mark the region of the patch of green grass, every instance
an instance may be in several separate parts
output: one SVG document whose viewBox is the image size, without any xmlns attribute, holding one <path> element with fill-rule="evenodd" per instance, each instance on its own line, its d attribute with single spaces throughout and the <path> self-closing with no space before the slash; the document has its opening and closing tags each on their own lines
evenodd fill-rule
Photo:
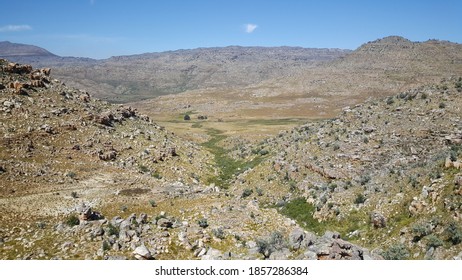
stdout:
<svg viewBox="0 0 462 280">
<path fill-rule="evenodd" d="M 306 198 L 300 197 L 287 202 L 280 210 L 281 214 L 296 220 L 298 224 L 305 228 L 306 230 L 314 232 L 319 235 L 324 233 L 327 230 L 331 230 L 339 232 L 345 239 L 348 232 L 349 233 L 356 230 L 367 230 L 368 224 L 363 222 L 368 219 L 367 211 L 352 211 L 340 221 L 334 219 L 321 222 L 312 217 L 316 209 L 314 205 L 306 202 Z"/>
<path fill-rule="evenodd" d="M 244 124 L 249 125 L 264 125 L 268 126 L 273 125 L 281 125 L 300 124 L 301 124 L 307 121 L 306 120 L 300 119 L 254 119 L 250 120 L 246 120 Z"/>
<path fill-rule="evenodd" d="M 255 157 L 254 159 L 250 161 L 236 160 L 229 156 L 229 151 L 220 145 L 219 143 L 226 138 L 222 131 L 215 129 L 208 129 L 207 132 L 211 138 L 206 142 L 201 145 L 211 152 L 214 156 L 216 165 L 219 170 L 219 175 L 208 179 L 205 181 L 209 184 L 213 183 L 218 186 L 223 188 L 227 188 L 231 179 L 235 176 L 245 171 L 246 170 L 254 167 L 261 163 L 264 159 L 264 157 L 260 155 Z"/>
<path fill-rule="evenodd" d="M 302 226 L 308 230 L 314 232 L 318 234 L 322 234 L 325 230 L 325 226 L 313 217 L 315 210 L 315 206 L 309 203 L 307 203 L 305 198 L 299 197 L 285 204 L 280 211 L 284 215 L 289 217 L 295 220 Z"/>
<path fill-rule="evenodd" d="M 190 126 L 193 128 L 202 128 L 203 126 L 201 123 L 197 122 L 194 123 Z"/>
</svg>

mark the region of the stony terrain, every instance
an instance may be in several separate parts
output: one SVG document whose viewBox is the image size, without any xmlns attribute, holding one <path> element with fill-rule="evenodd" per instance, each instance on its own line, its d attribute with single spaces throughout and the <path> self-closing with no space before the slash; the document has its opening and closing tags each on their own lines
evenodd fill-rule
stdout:
<svg viewBox="0 0 462 280">
<path fill-rule="evenodd" d="M 268 79 L 245 86 L 218 90 L 214 88 L 190 90 L 180 94 L 165 95 L 151 100 L 135 103 L 138 108 L 158 119 L 191 111 L 201 114 L 206 114 L 215 120 L 270 119 L 287 119 L 298 118 L 307 119 L 332 118 L 341 113 L 342 108 L 363 102 L 371 97 L 384 97 L 424 85 L 438 83 L 443 77 L 462 76 L 462 45 L 444 41 L 431 40 L 424 42 L 412 42 L 402 37 L 392 36 L 367 43 L 338 59 L 327 61 L 315 67 L 300 68 L 289 75 Z"/>
<path fill-rule="evenodd" d="M 222 170 L 209 150 L 175 136 L 130 107 L 113 105 L 95 99 L 85 92 L 71 88 L 50 76 L 50 69 L 33 70 L 31 66 L 12 63 L 1 60 L 2 143 L 0 153 L 1 187 L 0 207 L 1 211 L 0 252 L 2 259 L 67 259 L 96 258 L 113 259 L 140 258 L 175 259 L 198 258 L 206 259 L 301 258 L 350 258 L 359 259 L 377 257 L 362 248 L 340 239 L 337 233 L 328 232 L 320 237 L 304 231 L 293 221 L 280 214 L 276 208 L 261 208 L 257 199 L 232 186 L 234 178 L 221 178 Z M 221 139 L 217 135 L 208 140 L 212 151 L 213 141 Z M 272 198 L 274 194 L 258 192 L 260 196 Z M 212 182 L 221 182 L 220 187 Z"/>
<path fill-rule="evenodd" d="M 53 67 L 55 75 L 60 79 L 73 86 L 92 92 L 96 96 L 104 100 L 117 103 L 147 99 L 168 94 L 175 94 L 191 90 L 205 89 L 217 91 L 248 86 L 266 80 L 278 77 L 286 77 L 298 72 L 314 67 L 324 62 L 333 60 L 348 54 L 350 50 L 305 48 L 297 47 L 248 47 L 232 46 L 220 48 L 203 48 L 126 56 L 119 56 L 101 60 L 44 55 L 34 47 L 29 47 L 35 51 L 35 55 L 25 55 L 20 51 L 14 56 L 15 50 L 20 49 L 23 45 L 16 47 L 4 42 L 0 46 L 0 57 L 4 57 L 13 61 L 30 64 L 36 67 Z"/>
<path fill-rule="evenodd" d="M 73 88 L 54 78 L 54 69 L 33 67 L 1 60 L 0 101 L 1 136 L 0 159 L 0 259 L 458 259 L 462 258 L 461 192 L 462 180 L 462 82 L 460 45 L 438 41 L 414 43 L 399 37 L 387 37 L 364 45 L 344 58 L 315 66 L 316 74 L 305 69 L 279 80 L 270 79 L 252 86 L 238 85 L 227 93 L 240 92 L 238 103 L 221 91 L 214 95 L 206 95 L 207 90 L 199 89 L 146 102 L 127 105 L 113 105 L 97 99 L 86 91 Z M 291 99 L 301 88 L 313 98 L 307 103 Z M 312 113 L 287 115 L 295 104 Z M 273 111 L 282 104 L 268 98 L 274 95 L 285 105 L 281 111 Z M 245 108 L 249 97 L 258 113 Z M 308 106 L 316 97 L 319 107 Z M 343 82 L 344 92 L 336 92 Z M 312 83 L 321 76 L 324 82 Z M 251 131 L 255 131 L 252 137 L 244 137 Z M 271 106 L 266 111 L 259 106 Z"/>
</svg>

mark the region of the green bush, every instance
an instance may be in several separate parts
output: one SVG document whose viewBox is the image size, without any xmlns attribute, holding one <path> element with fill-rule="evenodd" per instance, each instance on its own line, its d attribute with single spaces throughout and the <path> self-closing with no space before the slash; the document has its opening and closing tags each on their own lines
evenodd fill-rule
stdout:
<svg viewBox="0 0 462 280">
<path fill-rule="evenodd" d="M 203 228 L 207 228 L 209 226 L 208 223 L 207 219 L 203 218 L 199 220 L 198 221 L 198 225 Z"/>
<path fill-rule="evenodd" d="M 215 228 L 217 229 L 213 229 L 212 232 L 214 235 L 216 237 L 220 239 L 225 239 L 226 235 L 225 237 L 225 233 L 223 229 L 221 228 Z"/>
<path fill-rule="evenodd" d="M 416 242 L 417 242 L 423 238 L 424 237 L 432 233 L 432 228 L 431 224 L 427 223 L 419 223 L 421 224 L 417 224 L 412 227 L 412 231 L 414 235 L 413 241 Z"/>
<path fill-rule="evenodd" d="M 447 240 L 451 242 L 454 245 L 456 245 L 462 242 L 462 232 L 460 228 L 455 222 L 451 222 L 445 230 L 446 235 L 448 236 Z"/>
<path fill-rule="evenodd" d="M 364 186 L 365 185 L 370 182 L 371 178 L 370 175 L 364 175 L 360 177 L 359 181 L 360 185 Z"/>
<path fill-rule="evenodd" d="M 402 244 L 395 244 L 393 245 L 392 245 L 386 250 L 381 253 L 382 257 L 387 260 L 403 260 L 409 258 L 409 252 L 407 248 Z"/>
<path fill-rule="evenodd" d="M 443 245 L 443 241 L 435 235 L 433 234 L 432 234 L 427 237 L 426 236 L 427 242 L 427 249 L 430 249 L 432 247 L 436 248 Z"/>
<path fill-rule="evenodd" d="M 241 196 L 243 198 L 245 198 L 251 195 L 252 195 L 253 191 L 252 189 L 244 189 L 244 190 Z"/>
<path fill-rule="evenodd" d="M 102 247 L 103 251 L 107 251 L 111 249 L 111 247 L 109 243 L 105 240 L 104 240 L 102 244 Z"/>
<path fill-rule="evenodd" d="M 119 236 L 119 228 L 116 227 L 110 223 L 109 224 L 108 222 L 107 233 L 109 236 L 113 236 L 113 235 L 117 237 Z"/>
<path fill-rule="evenodd" d="M 147 166 L 141 165 L 139 166 L 139 170 L 141 173 L 145 173 L 149 172 L 149 168 Z"/>
<path fill-rule="evenodd" d="M 257 245 L 258 252 L 262 254 L 265 258 L 269 258 L 269 257 L 273 251 L 279 250 L 285 247 L 286 243 L 284 239 L 282 234 L 279 232 L 273 232 L 269 238 L 270 239 L 259 239 L 256 241 Z"/>
<path fill-rule="evenodd" d="M 76 215 L 72 215 L 68 217 L 65 223 L 69 226 L 72 227 L 78 225 L 79 225 L 79 222 L 80 224 L 78 217 Z"/>
<path fill-rule="evenodd" d="M 357 195 L 354 201 L 355 204 L 362 204 L 366 201 L 366 197 L 361 193 Z"/>
<path fill-rule="evenodd" d="M 392 98 L 391 96 L 387 98 L 386 103 L 388 105 L 390 105 L 394 103 L 394 101 L 393 96 Z"/>
</svg>

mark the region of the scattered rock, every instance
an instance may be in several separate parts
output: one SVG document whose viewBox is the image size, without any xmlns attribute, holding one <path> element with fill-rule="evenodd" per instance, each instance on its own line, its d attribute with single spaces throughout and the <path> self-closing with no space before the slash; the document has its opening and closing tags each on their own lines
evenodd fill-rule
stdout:
<svg viewBox="0 0 462 280">
<path fill-rule="evenodd" d="M 133 255 L 136 259 L 141 260 L 148 260 L 153 259 L 153 258 L 150 251 L 149 251 L 145 245 L 141 245 L 141 246 L 136 247 L 134 251 L 133 250 Z"/>
</svg>

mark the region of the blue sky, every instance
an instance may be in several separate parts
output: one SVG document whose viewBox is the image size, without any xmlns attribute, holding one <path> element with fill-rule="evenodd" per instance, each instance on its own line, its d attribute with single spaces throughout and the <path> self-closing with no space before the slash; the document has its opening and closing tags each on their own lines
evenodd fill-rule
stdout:
<svg viewBox="0 0 462 280">
<path fill-rule="evenodd" d="M 355 49 L 364 43 L 390 35 L 399 35 L 414 41 L 424 41 L 430 39 L 448 40 L 454 42 L 462 43 L 462 0 L 386 0 L 366 1 L 326 0 L 322 1 L 298 0 L 263 1 L 241 0 L 234 1 L 214 0 L 71 0 L 1 0 L 0 41 L 6 40 L 18 43 L 34 44 L 62 56 L 81 56 L 97 58 L 105 58 L 115 55 L 123 55 L 191 48 L 235 45 L 250 46 L 283 46 L 322 47 Z"/>
</svg>

